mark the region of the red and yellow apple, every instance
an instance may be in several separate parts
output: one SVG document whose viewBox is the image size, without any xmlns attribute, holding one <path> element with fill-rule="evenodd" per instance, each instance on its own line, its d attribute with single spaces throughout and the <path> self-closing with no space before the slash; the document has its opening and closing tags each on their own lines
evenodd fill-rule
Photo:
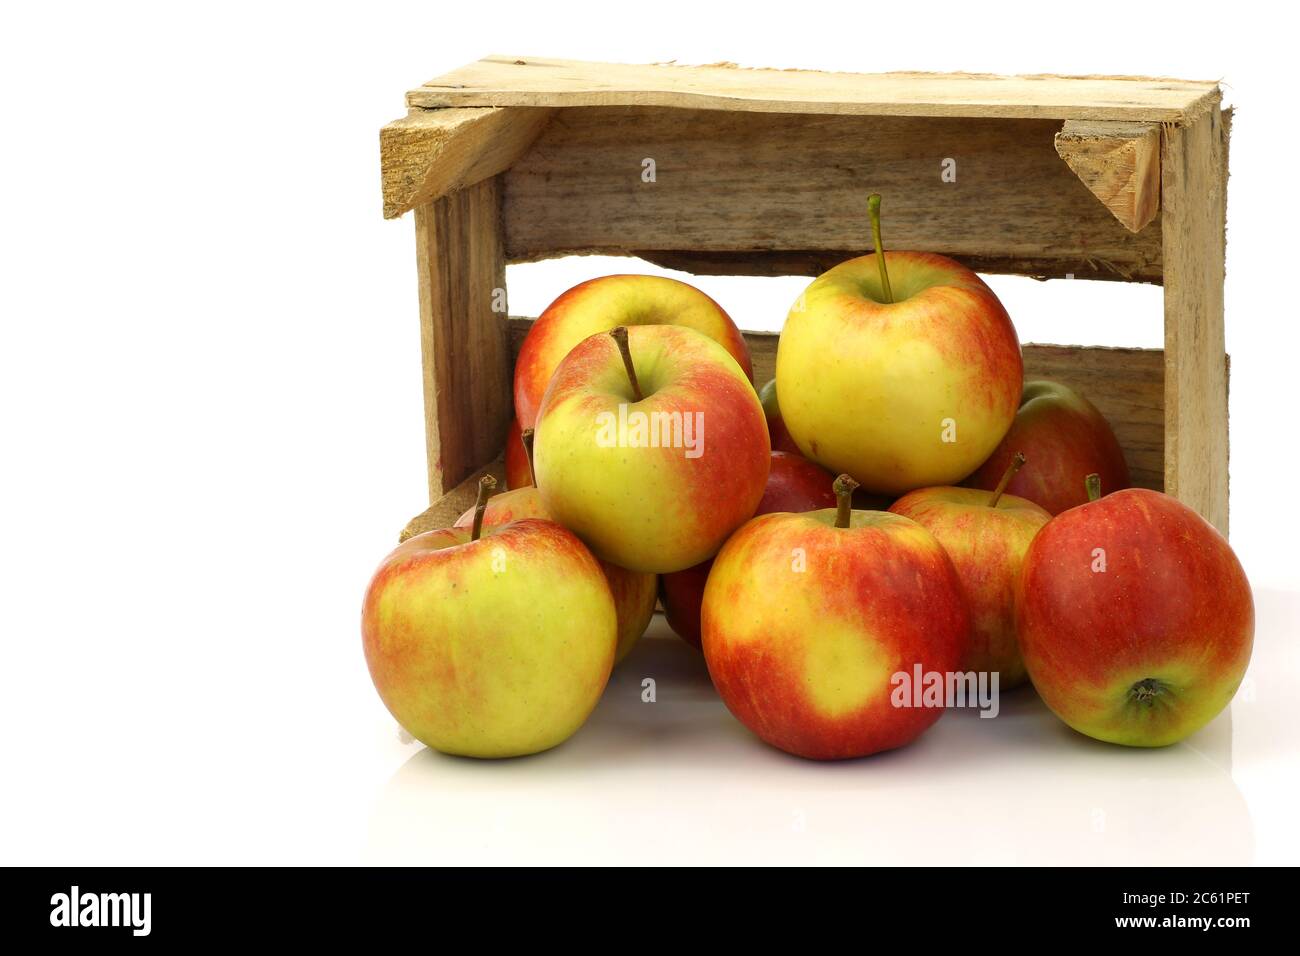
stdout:
<svg viewBox="0 0 1300 956">
<path fill-rule="evenodd" d="M 482 511 L 481 523 L 484 528 L 494 528 L 528 518 L 554 520 L 542 504 L 538 490 L 532 485 L 507 491 L 491 496 Z M 457 528 L 471 528 L 479 512 L 475 506 L 471 506 L 456 519 L 453 526 Z"/>
<path fill-rule="evenodd" d="M 655 574 L 635 572 L 601 561 L 600 565 L 614 598 L 617 618 L 617 645 L 615 663 L 621 662 L 644 633 L 654 613 L 657 596 L 657 579 Z M 537 488 L 529 486 L 510 490 L 490 498 L 483 511 L 481 520 L 483 528 L 495 528 L 528 518 L 553 519 L 543 505 Z M 454 528 L 472 528 L 477 508 L 471 507 L 456 520 Z"/>
<path fill-rule="evenodd" d="M 543 505 L 555 519 L 576 533 L 604 561 L 636 571 L 659 573 L 678 571 L 710 558 L 732 532 L 752 515 L 764 492 L 771 458 L 764 411 L 744 370 L 722 346 L 700 332 L 682 326 L 642 325 L 594 335 L 582 341 L 561 361 L 546 392 L 536 427 L 534 465 Z"/>
<path fill-rule="evenodd" d="M 832 489 L 833 477 L 823 469 L 796 454 L 772 451 L 771 464 L 764 494 L 754 515 L 782 512 L 798 513 L 835 506 L 836 500 Z M 660 576 L 660 595 L 668 625 L 693 647 L 700 648 L 700 615 L 704 589 L 712 563 L 711 559 L 684 570 Z"/>
<path fill-rule="evenodd" d="M 877 253 L 844 262 L 815 279 L 789 313 L 777 347 L 776 379 L 783 422 L 803 455 L 831 470 L 851 474 L 867 491 L 895 496 L 920 487 L 957 484 L 993 453 L 1014 420 L 1021 392 L 1023 370 L 1019 342 L 1008 315 L 996 296 L 974 272 L 944 256 L 911 252 L 883 253 L 877 236 Z M 873 224 L 878 232 L 878 197 L 872 197 Z"/>
<path fill-rule="evenodd" d="M 772 379 L 759 390 L 759 397 L 766 416 L 773 451 L 789 452 L 803 457 L 799 448 L 790 435 L 782 420 L 776 388 L 776 380 Z"/>
<path fill-rule="evenodd" d="M 700 617 L 704 592 L 713 562 L 712 558 L 683 570 L 659 576 L 659 599 L 664 611 L 665 619 L 671 629 L 688 644 L 699 650 L 701 646 Z"/>
<path fill-rule="evenodd" d="M 506 485 L 508 489 L 517 489 L 527 487 L 533 484 L 529 459 L 521 428 L 517 419 L 513 419 L 509 429 L 504 452 L 504 461 Z"/>
<path fill-rule="evenodd" d="M 755 512 L 755 516 L 769 513 L 786 512 L 796 513 L 836 507 L 837 502 L 833 487 L 834 477 L 824 469 L 797 454 L 773 450 L 771 454 L 769 474 L 763 495 Z"/>
<path fill-rule="evenodd" d="M 1033 502 L 997 491 L 987 491 L 954 487 L 936 487 L 912 491 L 893 504 L 889 510 L 919 522 L 938 540 L 953 561 L 971 617 L 971 639 L 961 669 L 968 671 L 998 673 L 1000 689 L 1007 690 L 1024 683 L 1026 675 L 1017 644 L 1015 618 L 1015 590 L 1025 552 L 1039 530 L 1053 517 Z"/>
<path fill-rule="evenodd" d="M 1017 619 L 1020 647 L 1031 681 L 1048 707 L 1071 728 L 1099 740 L 1132 746 L 1153 747 L 1177 743 L 1204 725 L 1226 707 L 1240 684 L 1250 658 L 1254 629 L 1253 597 L 1243 569 L 1226 540 L 1211 525 L 1177 499 L 1144 489 L 1120 490 L 1056 516 L 1039 533 L 1027 550 L 1017 591 Z"/>
<path fill-rule="evenodd" d="M 535 427 L 542 400 L 553 373 L 567 354 L 588 336 L 623 326 L 664 324 L 693 329 L 718 342 L 738 364 L 748 379 L 753 377 L 747 345 L 731 318 L 713 299 L 692 285 L 670 278 L 645 275 L 615 275 L 588 280 L 566 291 L 545 310 L 530 329 L 522 345 L 515 365 L 514 398 L 517 418 L 522 428 Z"/>
<path fill-rule="evenodd" d="M 597 561 L 576 536 L 552 521 L 529 519 L 490 529 L 477 539 L 471 529 L 448 528 L 410 537 L 384 560 L 369 585 L 362 613 L 363 648 L 371 676 L 383 702 L 401 726 L 426 745 L 445 753 L 486 758 L 510 757 L 543 751 L 564 741 L 582 725 L 600 698 L 613 665 L 616 643 L 615 602 Z"/>
<path fill-rule="evenodd" d="M 716 557 L 705 591 L 702 614 L 703 653 L 712 679 L 725 704 L 742 723 L 769 744 L 796 755 L 817 759 L 855 758 L 907 744 L 939 718 L 943 707 L 895 706 L 900 673 L 955 673 L 965 653 L 970 621 L 954 567 L 940 544 L 918 523 L 893 513 L 850 510 L 851 481 L 836 481 L 841 507 L 799 514 L 779 513 L 756 517 L 734 534 Z"/>
<path fill-rule="evenodd" d="M 963 483 L 973 488 L 993 489 L 1017 452 L 1027 456 L 1027 465 L 1016 474 L 1006 491 L 1034 502 L 1054 515 L 1087 502 L 1084 479 L 1091 473 L 1099 474 L 1103 488 L 1110 492 L 1130 487 L 1130 475 L 1121 447 L 1105 418 L 1084 396 L 1056 381 L 1036 380 L 1025 383 L 1018 412 L 1010 430 L 988 460 Z"/>
</svg>

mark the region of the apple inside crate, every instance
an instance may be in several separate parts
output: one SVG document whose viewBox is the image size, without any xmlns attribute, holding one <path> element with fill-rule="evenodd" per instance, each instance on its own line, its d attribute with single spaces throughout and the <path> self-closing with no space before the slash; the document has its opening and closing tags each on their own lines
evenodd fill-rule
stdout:
<svg viewBox="0 0 1300 956">
<path fill-rule="evenodd" d="M 1051 378 L 1084 393 L 1108 419 L 1123 449 L 1134 484 L 1174 495 L 1228 532 L 1228 366 L 1224 343 L 1223 294 L 1227 164 L 1231 111 L 1221 109 L 1217 83 L 1168 79 L 920 74 L 841 74 L 727 67 L 639 66 L 493 56 L 431 81 L 407 94 L 408 114 L 380 130 L 385 217 L 415 213 L 430 505 L 402 535 L 448 525 L 473 502 L 480 474 L 503 475 L 502 452 L 512 419 L 513 362 L 531 319 L 508 317 L 505 266 L 565 255 L 627 255 L 696 275 L 815 276 L 845 259 L 870 252 L 867 194 L 885 196 L 887 249 L 941 253 L 983 273 L 1152 283 L 1164 286 L 1164 350 L 1024 344 L 1025 378 Z M 757 386 L 773 377 L 777 335 L 746 332 Z"/>
</svg>

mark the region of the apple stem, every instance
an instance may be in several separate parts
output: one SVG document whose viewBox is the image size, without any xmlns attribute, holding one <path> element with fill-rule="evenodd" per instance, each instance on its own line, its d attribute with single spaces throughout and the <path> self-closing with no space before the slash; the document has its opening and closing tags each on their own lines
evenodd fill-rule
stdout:
<svg viewBox="0 0 1300 956">
<path fill-rule="evenodd" d="M 521 431 L 521 443 L 525 451 L 527 461 L 530 474 L 530 478 L 534 487 L 536 487 L 537 483 L 534 464 L 534 443 L 535 431 L 532 427 Z"/>
<path fill-rule="evenodd" d="M 496 478 L 489 474 L 481 477 L 479 481 L 472 528 L 471 541 L 478 541 L 481 534 L 484 514 L 490 494 L 497 484 Z"/>
<path fill-rule="evenodd" d="M 1086 476 L 1085 485 L 1088 496 L 1089 502 L 1097 501 L 1101 496 L 1101 483 L 1099 474 L 1095 473 Z"/>
<path fill-rule="evenodd" d="M 632 359 L 628 337 L 628 330 L 624 325 L 611 330 L 610 334 L 617 344 L 622 357 L 623 363 L 630 382 L 635 402 L 643 401 L 643 396 L 636 375 Z"/>
<path fill-rule="evenodd" d="M 868 202 L 874 248 L 878 264 L 883 295 L 886 302 L 891 304 L 895 302 L 887 270 L 881 234 L 880 215 L 881 194 L 873 193 L 868 198 Z"/>
<path fill-rule="evenodd" d="M 835 528 L 846 528 L 850 526 L 852 507 L 852 494 L 860 486 L 852 477 L 846 474 L 840 474 L 833 483 L 833 490 L 837 498 L 837 510 Z"/>
<path fill-rule="evenodd" d="M 1025 463 L 1025 456 L 1021 453 L 1017 452 L 1002 476 L 989 503 L 989 508 L 996 508 L 999 501 L 1009 483 L 1013 477 Z"/>
</svg>

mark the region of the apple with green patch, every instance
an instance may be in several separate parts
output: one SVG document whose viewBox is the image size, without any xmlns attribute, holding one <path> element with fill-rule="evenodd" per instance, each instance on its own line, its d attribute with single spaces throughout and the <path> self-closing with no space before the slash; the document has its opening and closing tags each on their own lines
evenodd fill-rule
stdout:
<svg viewBox="0 0 1300 956">
<path fill-rule="evenodd" d="M 869 201 L 876 253 L 839 264 L 813 281 L 790 311 L 778 343 L 776 380 L 783 423 L 804 455 L 834 472 L 847 472 L 871 493 L 896 496 L 919 487 L 956 484 L 977 468 L 994 451 L 1013 422 L 1020 399 L 1023 370 L 1018 338 L 1006 311 L 992 291 L 974 272 L 944 256 L 911 252 L 884 252 L 880 235 L 878 194 Z"/>
<path fill-rule="evenodd" d="M 1097 740 L 1138 747 L 1165 746 L 1186 738 L 1223 711 L 1235 693 L 1248 666 L 1254 635 L 1254 602 L 1244 570 L 1224 537 L 1194 511 L 1170 496 L 1144 489 L 1119 490 L 1100 498 L 1100 479 L 1093 474 L 1086 479 L 1090 502 L 1062 513 L 1042 528 L 1026 552 L 1016 598 L 1019 644 L 1030 679 L 1047 706 L 1070 727 Z"/>
<path fill-rule="evenodd" d="M 971 615 L 971 637 L 962 670 L 998 674 L 1000 689 L 1010 689 L 1026 682 L 1026 674 L 1017 643 L 1015 619 L 1015 590 L 1024 556 L 1035 535 L 1053 516 L 1032 502 L 1004 492 L 1025 461 L 1024 455 L 1016 455 L 993 492 L 948 486 L 915 490 L 900 498 L 888 510 L 921 523 L 943 546 L 952 560 Z"/>
<path fill-rule="evenodd" d="M 844 474 L 835 481 L 838 507 L 801 514 L 775 513 L 755 518 L 734 534 L 716 558 L 705 591 L 702 614 L 703 651 L 712 681 L 730 711 L 762 740 L 792 754 L 815 759 L 853 758 L 899 747 L 911 742 L 942 715 L 943 707 L 899 706 L 895 698 L 900 675 L 955 673 L 965 653 L 971 624 L 955 569 L 941 545 L 920 524 L 894 513 L 852 510 L 853 480 Z"/>
<path fill-rule="evenodd" d="M 598 562 L 575 535 L 552 521 L 526 519 L 483 531 L 481 519 L 470 529 L 450 528 L 427 532 L 406 540 L 383 561 L 367 589 L 362 612 L 363 648 L 373 683 L 391 714 L 414 738 L 443 753 L 484 758 L 512 757 L 544 751 L 566 740 L 584 723 L 601 696 L 614 662 L 617 626 L 614 600 Z M 480 485 L 480 519 L 493 478 Z"/>
</svg>

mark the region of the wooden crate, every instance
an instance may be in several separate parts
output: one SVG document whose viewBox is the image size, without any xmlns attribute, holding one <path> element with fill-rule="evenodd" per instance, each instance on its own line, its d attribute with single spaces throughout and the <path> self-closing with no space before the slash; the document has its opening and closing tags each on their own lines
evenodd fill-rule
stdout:
<svg viewBox="0 0 1300 956">
<path fill-rule="evenodd" d="M 664 65 L 638 66 L 492 56 L 408 92 L 408 115 L 381 130 L 384 215 L 392 218 L 414 209 L 431 507 L 408 526 L 407 533 L 447 524 L 472 502 L 474 484 L 484 471 L 500 472 L 500 455 L 510 419 L 513 360 L 529 320 L 506 317 L 505 265 L 573 254 L 624 254 L 700 275 L 816 275 L 842 260 L 869 251 L 868 192 L 888 197 L 888 248 L 944 253 L 981 272 L 1163 284 L 1165 343 L 1163 351 L 1025 344 L 1025 375 L 1056 378 L 1085 392 L 1113 424 L 1137 484 L 1170 492 L 1228 531 L 1228 376 L 1223 311 L 1226 187 L 1230 110 L 1221 110 L 1218 84 L 1170 79 L 901 73 L 872 75 Z M 759 386 L 773 374 L 776 335 L 747 332 Z M 646 158 L 655 161 L 653 184 L 642 179 Z"/>
</svg>

